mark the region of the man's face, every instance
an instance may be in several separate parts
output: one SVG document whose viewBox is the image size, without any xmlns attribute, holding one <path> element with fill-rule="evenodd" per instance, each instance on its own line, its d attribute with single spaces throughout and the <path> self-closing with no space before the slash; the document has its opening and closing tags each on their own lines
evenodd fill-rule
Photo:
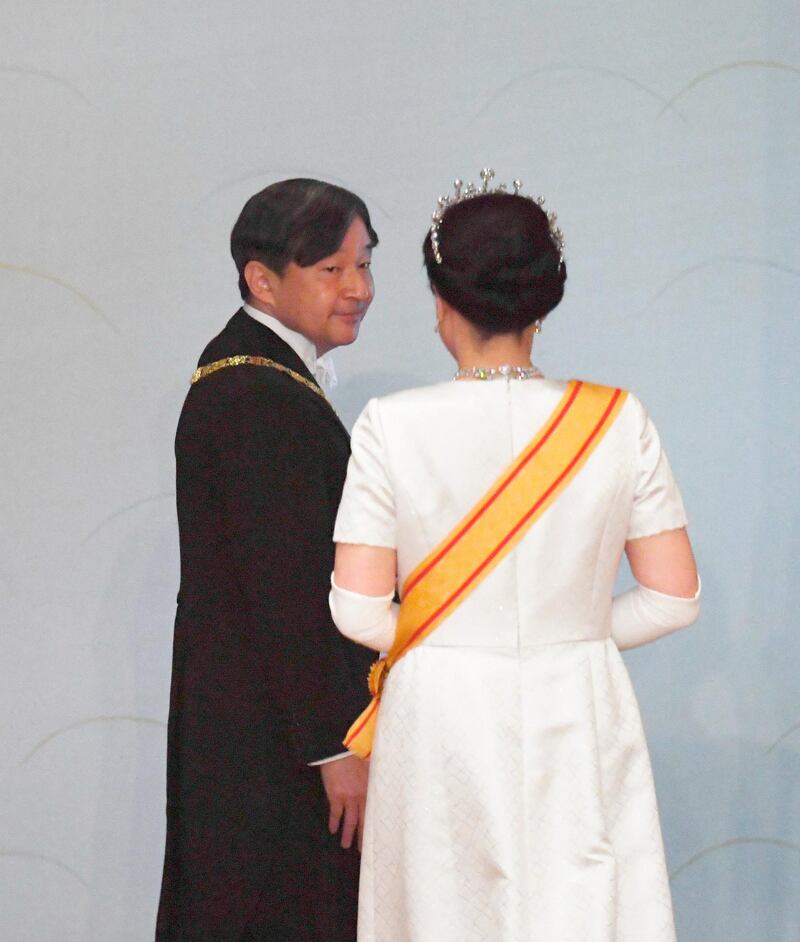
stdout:
<svg viewBox="0 0 800 942">
<path fill-rule="evenodd" d="M 308 267 L 302 267 L 293 262 L 289 263 L 282 277 L 271 278 L 273 314 L 286 326 L 302 334 L 315 344 L 319 356 L 338 346 L 351 344 L 357 338 L 360 324 L 374 295 L 374 287 L 370 267 L 371 253 L 370 238 L 362 220 L 357 217 L 350 226 L 338 250 L 333 254 Z"/>
</svg>

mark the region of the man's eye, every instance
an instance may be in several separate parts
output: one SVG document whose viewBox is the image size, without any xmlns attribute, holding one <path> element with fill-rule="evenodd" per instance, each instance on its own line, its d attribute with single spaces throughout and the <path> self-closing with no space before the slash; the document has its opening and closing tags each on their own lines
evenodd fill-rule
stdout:
<svg viewBox="0 0 800 942">
<path fill-rule="evenodd" d="M 361 263 L 360 267 L 367 270 L 371 268 L 371 261 L 369 260 Z"/>
<path fill-rule="evenodd" d="M 325 266 L 323 270 L 327 272 L 331 272 L 332 273 L 338 271 L 338 266 L 332 265 L 330 266 Z"/>
</svg>

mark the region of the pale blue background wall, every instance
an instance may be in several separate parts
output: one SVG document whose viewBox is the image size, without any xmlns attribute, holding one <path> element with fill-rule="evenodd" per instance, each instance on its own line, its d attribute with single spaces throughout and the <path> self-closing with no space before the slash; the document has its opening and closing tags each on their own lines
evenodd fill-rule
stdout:
<svg viewBox="0 0 800 942">
<path fill-rule="evenodd" d="M 658 422 L 684 491 L 705 584 L 704 612 L 696 628 L 628 658 L 650 734 L 681 942 L 800 941 L 800 712 L 797 605 L 800 228 L 800 14 L 789 0 L 600 2 L 340 2 L 5 0 L 0 9 L 0 125 L 3 129 L 0 245 L 2 509 L 0 580 L 0 938 L 5 942 L 138 942 L 150 938 L 159 883 L 163 833 L 163 775 L 172 614 L 178 574 L 171 445 L 176 419 L 198 351 L 237 306 L 236 278 L 227 254 L 228 231 L 247 195 L 283 176 L 315 174 L 364 194 L 382 238 L 375 265 L 378 294 L 357 346 L 340 353 L 337 406 L 350 424 L 369 395 L 448 377 L 450 365 L 432 332 L 433 311 L 420 266 L 419 244 L 436 197 L 456 175 L 472 179 L 486 162 L 547 196 L 566 233 L 570 279 L 566 299 L 537 341 L 537 360 L 548 373 L 614 382 L 635 388 Z"/>
</svg>

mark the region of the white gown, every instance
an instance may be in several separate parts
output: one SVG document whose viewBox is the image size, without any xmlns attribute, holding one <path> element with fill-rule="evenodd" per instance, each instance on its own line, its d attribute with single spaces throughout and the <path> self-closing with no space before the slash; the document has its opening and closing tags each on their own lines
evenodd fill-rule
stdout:
<svg viewBox="0 0 800 942">
<path fill-rule="evenodd" d="M 675 942 L 674 925 L 651 769 L 637 705 L 621 656 L 609 636 L 612 591 L 625 540 L 685 526 L 684 508 L 656 432 L 639 401 L 630 395 L 616 420 L 579 474 L 512 552 L 428 639 L 395 664 L 385 684 L 371 764 L 361 876 L 358 940 L 366 942 Z M 567 389 L 563 381 L 499 381 L 438 384 L 370 401 L 353 430 L 351 461 L 335 531 L 335 541 L 397 548 L 399 584 L 463 517 L 543 425 Z"/>
</svg>

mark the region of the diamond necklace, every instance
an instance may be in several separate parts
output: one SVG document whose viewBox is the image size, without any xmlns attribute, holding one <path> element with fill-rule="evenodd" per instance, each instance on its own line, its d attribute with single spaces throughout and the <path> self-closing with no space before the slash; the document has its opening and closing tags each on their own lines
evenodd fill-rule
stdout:
<svg viewBox="0 0 800 942">
<path fill-rule="evenodd" d="M 543 378 L 543 374 L 536 366 L 524 367 L 504 364 L 497 367 L 471 367 L 459 368 L 453 376 L 453 380 L 465 379 L 465 378 L 481 380 L 509 379 L 523 380 L 539 378 Z"/>
</svg>

